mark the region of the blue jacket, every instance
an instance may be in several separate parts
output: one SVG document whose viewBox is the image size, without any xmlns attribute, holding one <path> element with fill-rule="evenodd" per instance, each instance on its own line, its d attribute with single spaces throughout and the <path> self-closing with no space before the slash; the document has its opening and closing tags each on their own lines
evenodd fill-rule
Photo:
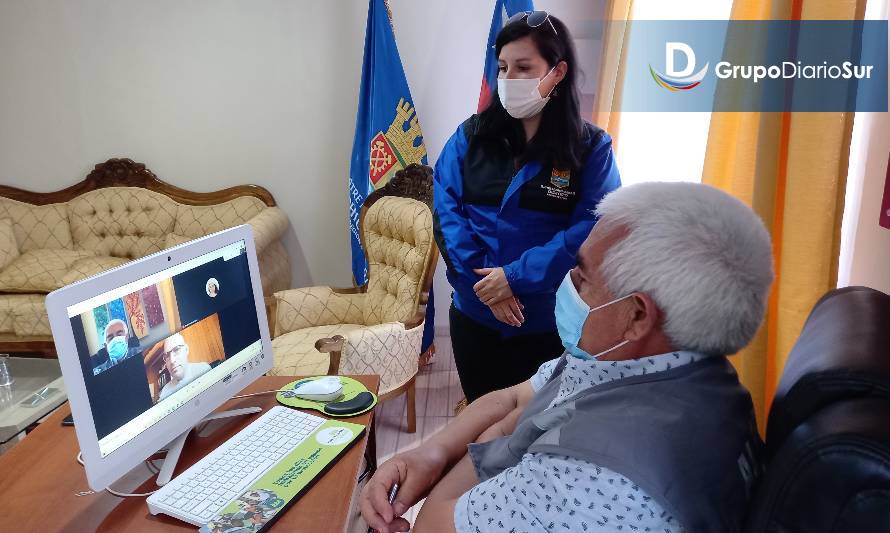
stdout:
<svg viewBox="0 0 890 533">
<path fill-rule="evenodd" d="M 588 149 L 580 172 L 545 167 L 534 159 L 515 171 L 512 153 L 506 145 L 498 147 L 475 136 L 476 120 L 474 116 L 462 124 L 445 145 L 437 161 L 434 174 L 434 216 L 436 240 L 447 267 L 447 278 L 454 289 L 453 302 L 456 308 L 474 320 L 507 336 L 555 331 L 554 307 L 556 290 L 565 275 L 576 263 L 576 253 L 595 223 L 594 208 L 605 195 L 620 186 L 620 179 L 611 148 L 611 138 L 601 129 L 585 123 L 585 139 Z M 512 291 L 524 306 L 525 323 L 519 328 L 499 322 L 476 296 L 472 286 L 482 278 L 472 270 L 485 267 L 503 267 Z"/>
</svg>

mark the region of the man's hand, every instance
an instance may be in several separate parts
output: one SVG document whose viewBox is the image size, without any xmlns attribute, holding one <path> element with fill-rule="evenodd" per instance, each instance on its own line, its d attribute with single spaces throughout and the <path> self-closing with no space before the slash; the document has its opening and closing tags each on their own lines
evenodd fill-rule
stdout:
<svg viewBox="0 0 890 533">
<path fill-rule="evenodd" d="M 425 444 L 425 446 L 397 455 L 380 466 L 364 488 L 360 497 L 360 510 L 366 522 L 381 533 L 406 532 L 412 527 L 401 515 L 427 495 L 442 477 L 448 464 L 448 459 L 445 453 L 437 447 Z M 390 489 L 396 482 L 400 485 L 395 501 L 391 505 L 388 500 Z"/>
<path fill-rule="evenodd" d="M 485 277 L 474 285 L 474 290 L 477 296 L 484 304 L 489 306 L 513 296 L 513 294 L 508 282 L 503 267 L 489 268 L 473 269 L 476 274 Z"/>
<path fill-rule="evenodd" d="M 524 323 L 524 316 L 521 310 L 525 308 L 516 297 L 511 296 L 506 299 L 490 305 L 491 311 L 498 320 L 512 326 L 519 327 Z"/>
<path fill-rule="evenodd" d="M 419 448 L 397 455 L 380 466 L 363 490 L 360 499 L 360 508 L 366 523 L 384 533 L 408 531 L 409 523 L 399 517 L 428 494 L 444 476 L 446 470 L 459 462 L 467 453 L 467 445 L 479 439 L 489 440 L 511 432 L 516 420 L 535 393 L 529 380 L 512 387 L 491 392 L 473 402 L 457 417 L 442 430 L 435 434 Z M 401 485 L 392 506 L 388 501 L 389 492 L 395 482 Z"/>
</svg>

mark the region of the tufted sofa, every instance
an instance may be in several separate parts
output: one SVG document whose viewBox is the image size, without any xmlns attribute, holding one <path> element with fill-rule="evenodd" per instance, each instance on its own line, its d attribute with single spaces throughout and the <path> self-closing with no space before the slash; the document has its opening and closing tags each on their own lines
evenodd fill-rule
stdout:
<svg viewBox="0 0 890 533">
<path fill-rule="evenodd" d="M 424 327 L 425 308 L 438 254 L 432 235 L 432 170 L 427 166 L 409 165 L 406 169 L 398 171 L 386 186 L 368 196 L 360 214 L 360 234 L 368 265 L 368 282 L 365 286 L 342 289 L 321 286 L 283 291 L 275 293 L 272 333 L 273 338 L 274 366 L 271 375 L 375 374 L 380 376 L 380 401 L 386 401 L 405 393 L 407 398 L 407 431 L 412 434 L 416 428 L 415 383 Z"/>
<path fill-rule="evenodd" d="M 253 227 L 264 294 L 268 296 L 290 285 L 290 267 L 287 254 L 280 239 L 288 224 L 287 218 L 267 190 L 253 185 L 235 187 L 211 193 L 194 193 L 162 182 L 143 164 L 127 159 L 112 159 L 100 164 L 81 182 L 61 191 L 50 193 L 37 193 L 0 185 L 0 351 L 55 353 L 44 304 L 45 294 L 55 289 L 127 262 L 220 230 L 246 223 Z"/>
</svg>

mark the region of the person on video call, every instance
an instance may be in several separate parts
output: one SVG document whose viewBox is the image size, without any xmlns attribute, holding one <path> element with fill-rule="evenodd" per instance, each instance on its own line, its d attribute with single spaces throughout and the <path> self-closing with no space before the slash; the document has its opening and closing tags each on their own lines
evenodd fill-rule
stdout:
<svg viewBox="0 0 890 533">
<path fill-rule="evenodd" d="M 139 352 L 139 347 L 130 347 L 128 339 L 128 328 L 125 322 L 120 319 L 113 319 L 108 323 L 104 329 L 104 334 L 105 348 L 108 355 L 108 360 L 94 368 L 94 374 L 101 372 L 115 365 L 119 362 Z"/>
<path fill-rule="evenodd" d="M 743 202 L 703 184 L 650 182 L 623 187 L 606 196 L 596 209 L 599 220 L 578 251 L 577 265 L 564 275 L 552 310 L 565 354 L 545 364 L 525 383 L 484 395 L 421 446 L 399 454 L 381 465 L 362 491 L 361 510 L 368 524 L 384 533 L 407 531 L 411 525 L 400 515 L 426 497 L 413 529 L 415 533 L 541 532 L 554 531 L 691 533 L 740 531 L 750 489 L 757 479 L 761 442 L 756 430 L 752 401 L 726 357 L 750 343 L 762 321 L 773 276 L 770 238 L 761 220 Z M 400 485 L 393 503 L 387 497 L 395 482 Z"/>
<path fill-rule="evenodd" d="M 206 363 L 192 363 L 188 362 L 189 348 L 181 334 L 177 333 L 165 339 L 162 354 L 164 365 L 170 376 L 170 381 L 165 384 L 160 392 L 159 401 L 166 398 L 210 369 L 210 365 Z"/>
</svg>

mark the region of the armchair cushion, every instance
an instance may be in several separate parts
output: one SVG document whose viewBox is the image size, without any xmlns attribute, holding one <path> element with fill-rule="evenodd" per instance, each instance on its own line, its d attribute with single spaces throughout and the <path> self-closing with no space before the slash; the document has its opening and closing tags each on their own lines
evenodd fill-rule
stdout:
<svg viewBox="0 0 890 533">
<path fill-rule="evenodd" d="M 288 226 L 288 219 L 284 211 L 277 207 L 267 207 L 258 214 L 247 221 L 253 231 L 257 255 L 261 256 L 269 247 L 279 241 Z M 203 235 L 193 237 L 174 233 L 167 233 L 163 248 L 170 248 L 190 241 Z"/>
<path fill-rule="evenodd" d="M 12 220 L 18 245 L 21 252 L 38 249 L 72 249 L 72 241 L 66 203 L 57 203 L 42 205 L 35 205 L 0 196 L 0 218 L 8 218 Z"/>
<path fill-rule="evenodd" d="M 0 270 L 4 269 L 9 264 L 21 254 L 15 236 L 11 218 L 0 219 Z"/>
<path fill-rule="evenodd" d="M 339 324 L 363 324 L 362 317 L 362 307 L 364 303 L 365 294 L 342 294 L 334 292 L 330 287 L 320 287 L 314 287 L 288 290 L 275 293 L 276 303 L 275 331 L 272 335 L 276 337 L 284 333 L 320 326 L 325 326 Z"/>
<path fill-rule="evenodd" d="M 62 277 L 61 282 L 63 286 L 67 285 L 100 273 L 128 262 L 126 258 L 107 256 L 96 256 L 92 257 L 85 257 L 74 262 L 67 273 Z"/>
<path fill-rule="evenodd" d="M 418 357 L 421 348 L 424 324 L 406 330 L 403 323 L 391 322 L 352 330 L 345 335 L 347 339 L 341 354 L 339 374 L 380 374 L 379 394 L 385 394 L 403 385 L 418 372 Z"/>
<path fill-rule="evenodd" d="M 171 248 L 178 245 L 185 243 L 194 239 L 193 237 L 188 237 L 174 233 L 167 234 L 165 239 L 164 248 Z"/>
<path fill-rule="evenodd" d="M 78 249 L 94 250 L 99 255 L 136 259 L 161 250 L 166 236 L 173 228 L 178 203 L 163 194 L 138 187 L 107 187 L 83 193 L 68 202 L 68 213 L 74 246 Z"/>
<path fill-rule="evenodd" d="M 263 201 L 258 198 L 250 196 L 242 196 L 219 204 L 202 206 L 194 205 L 179 204 L 173 232 L 193 239 L 226 229 L 246 222 L 264 210 L 268 208 Z"/>
<path fill-rule="evenodd" d="M 42 249 L 28 251 L 22 254 L 17 258 L 0 273 L 0 291 L 10 292 L 31 293 L 38 292 L 47 293 L 63 286 L 63 279 L 75 262 L 81 259 L 95 255 L 93 251 L 77 250 Z"/>
<path fill-rule="evenodd" d="M 363 221 L 363 233 L 368 260 L 368 276 L 367 303 L 364 307 L 364 323 L 369 325 L 389 322 L 408 321 L 417 308 L 421 291 L 419 286 L 423 277 L 427 260 L 430 256 L 433 241 L 432 230 L 432 214 L 426 204 L 413 199 L 389 196 L 379 199 L 365 213 Z"/>
<path fill-rule="evenodd" d="M 271 243 L 280 239 L 288 227 L 288 219 L 284 211 L 277 207 L 270 207 L 264 209 L 258 214 L 246 222 L 252 227 L 257 254 L 260 254 Z"/>
<path fill-rule="evenodd" d="M 15 295 L 26 297 L 18 301 L 16 306 L 12 312 L 12 328 L 15 335 L 24 337 L 33 336 L 48 336 L 52 334 L 45 306 L 45 297 L 42 295 Z"/>
<path fill-rule="evenodd" d="M 290 285 L 289 281 L 291 276 L 289 257 L 287 251 L 280 240 L 270 244 L 258 258 L 258 265 L 261 277 L 263 292 L 266 295 L 274 294 L 274 292 L 286 289 Z"/>
<path fill-rule="evenodd" d="M 7 294 L 0 298 L 0 333 L 5 334 L 15 334 L 16 315 L 31 315 L 31 309 L 45 309 L 44 304 L 45 296 L 41 294 Z"/>
<path fill-rule="evenodd" d="M 269 375 L 291 376 L 296 375 L 323 375 L 328 372 L 330 357 L 327 353 L 320 353 L 315 347 L 315 343 L 318 339 L 340 335 L 346 336 L 349 332 L 364 327 L 359 324 L 339 324 L 314 327 L 310 327 L 287 333 L 272 340 L 274 366 Z"/>
</svg>

